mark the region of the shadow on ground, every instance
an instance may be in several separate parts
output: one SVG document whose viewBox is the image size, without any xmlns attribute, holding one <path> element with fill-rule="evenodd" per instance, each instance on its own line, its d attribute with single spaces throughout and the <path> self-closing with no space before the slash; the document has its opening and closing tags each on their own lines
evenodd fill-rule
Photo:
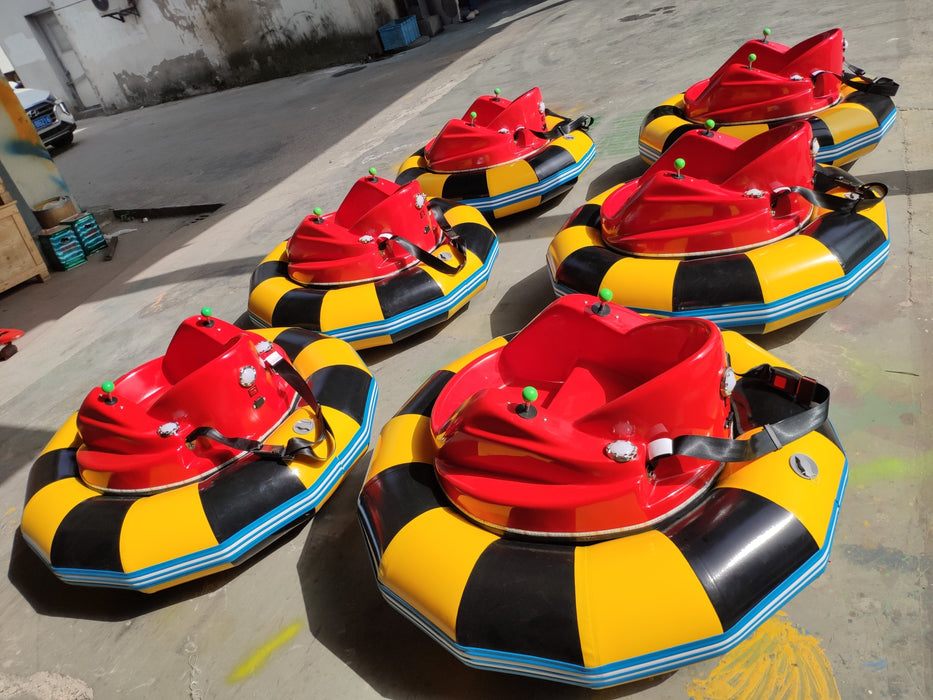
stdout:
<svg viewBox="0 0 933 700">
<path fill-rule="evenodd" d="M 32 455 L 37 457 L 53 435 L 55 431 L 47 430 L 38 430 L 16 426 L 0 425 L 0 485 L 22 468 L 23 455 Z"/>
<path fill-rule="evenodd" d="M 611 188 L 624 182 L 640 177 L 649 167 L 641 158 L 636 156 L 613 165 L 591 181 L 587 191 L 587 200 L 591 199 Z"/>
<path fill-rule="evenodd" d="M 491 336 L 496 337 L 516 332 L 522 329 L 539 313 L 556 299 L 551 283 L 550 275 L 547 267 L 543 266 L 533 273 L 512 285 L 501 297 L 499 302 L 490 313 L 490 322 Z"/>
<path fill-rule="evenodd" d="M 572 202 L 576 202 L 573 189 L 568 189 L 532 209 L 516 213 L 500 219 L 488 217 L 489 222 L 500 241 L 511 239 L 510 232 L 528 228 L 530 224 L 534 226 L 536 231 L 535 235 L 524 237 L 529 238 L 538 238 L 551 237 L 557 233 L 565 219 L 564 215 L 547 217 L 548 212 L 560 206 L 566 198 L 570 197 Z M 552 229 L 548 224 L 540 225 L 550 219 L 556 219 L 562 222 Z"/>
<path fill-rule="evenodd" d="M 264 545 L 262 550 L 243 563 L 227 570 L 150 594 L 129 590 L 71 585 L 59 580 L 26 543 L 18 527 L 14 538 L 8 573 L 9 580 L 37 613 L 45 616 L 107 621 L 120 621 L 129 619 L 219 590 L 235 577 L 241 575 L 276 549 L 296 537 L 303 529 L 308 520 L 303 518 L 282 535 Z"/>
<path fill-rule="evenodd" d="M 168 244 L 175 248 L 181 248 L 203 231 L 203 226 L 193 225 L 190 217 L 128 222 L 107 221 L 100 226 L 106 235 L 123 232 L 116 237 L 117 244 L 111 261 L 104 260 L 105 251 L 100 251 L 88 256 L 88 261 L 66 271 L 53 271 L 46 282 L 26 281 L 0 294 L 0 326 L 17 328 L 27 332 L 49 321 L 56 321 L 96 296 L 108 285 L 121 278 L 130 279 L 134 272 L 144 268 L 148 256 L 161 245 Z M 160 275 L 127 282 L 114 288 L 113 296 L 128 294 L 167 283 L 196 279 L 246 275 L 260 261 L 255 258 L 244 258 L 177 270 L 168 275 Z"/>
<path fill-rule="evenodd" d="M 865 183 L 881 182 L 887 186 L 890 194 L 900 194 L 919 195 L 933 192 L 933 168 L 924 170 L 904 171 L 892 171 L 880 173 L 870 173 L 866 174 L 852 173 L 860 180 Z"/>
<path fill-rule="evenodd" d="M 766 334 L 747 334 L 748 339 L 752 342 L 773 353 L 775 350 L 791 343 L 802 335 L 814 324 L 821 318 L 822 314 L 812 317 L 806 318 Z M 832 312 L 831 308 L 828 312 Z"/>
</svg>

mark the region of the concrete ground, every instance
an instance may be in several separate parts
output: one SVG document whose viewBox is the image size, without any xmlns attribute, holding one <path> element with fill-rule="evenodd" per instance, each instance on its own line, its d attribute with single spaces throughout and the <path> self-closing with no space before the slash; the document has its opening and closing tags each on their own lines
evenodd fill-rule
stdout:
<svg viewBox="0 0 933 700">
<path fill-rule="evenodd" d="M 476 21 L 453 27 L 421 46 L 370 64 L 332 69 L 108 117 L 82 120 L 75 144 L 55 157 L 63 175 L 82 206 L 138 209 L 219 203 L 226 205 L 208 217 L 108 223 L 108 232 L 129 228 L 110 263 L 96 256 L 85 265 L 0 295 L 0 326 L 24 328 L 18 354 L 0 366 L 5 398 L 0 411 L 0 558 L 9 575 L 0 582 L 0 698 L 482 697 L 640 698 L 817 697 L 922 699 L 933 697 L 933 643 L 930 586 L 933 414 L 922 409 L 930 375 L 933 152 L 931 19 L 926 1 L 898 0 L 879 6 L 854 2 L 733 2 L 554 0 L 488 0 Z M 373 166 L 388 177 L 448 119 L 497 86 L 510 98 L 537 84 L 551 108 L 567 115 L 593 114 L 598 157 L 570 193 L 550 207 L 497 224 L 502 250 L 487 288 L 450 323 L 395 346 L 363 352 L 380 385 L 377 431 L 431 372 L 491 337 L 519 328 L 553 298 L 544 261 L 547 243 L 578 204 L 642 168 L 636 158 L 638 126 L 647 110 L 711 72 L 738 44 L 766 26 L 776 41 L 792 43 L 835 25 L 845 29 L 851 62 L 900 82 L 898 121 L 879 148 L 852 168 L 862 180 L 887 182 L 892 250 L 887 264 L 842 305 L 818 318 L 758 339 L 761 344 L 833 389 L 831 416 L 849 457 L 851 472 L 829 570 L 732 655 L 686 667 L 663 677 L 597 692 L 466 668 L 387 606 L 377 591 L 355 515 L 355 501 L 369 457 L 365 457 L 313 522 L 241 568 L 152 595 L 72 587 L 58 582 L 26 547 L 18 533 L 28 468 L 47 440 L 92 387 L 160 354 L 179 321 L 206 305 L 231 321 L 245 311 L 249 271 L 314 205 L 332 211 L 355 179 Z M 821 674 L 830 680 L 821 694 L 806 684 Z M 645 591 L 645 605 L 665 605 Z"/>
</svg>

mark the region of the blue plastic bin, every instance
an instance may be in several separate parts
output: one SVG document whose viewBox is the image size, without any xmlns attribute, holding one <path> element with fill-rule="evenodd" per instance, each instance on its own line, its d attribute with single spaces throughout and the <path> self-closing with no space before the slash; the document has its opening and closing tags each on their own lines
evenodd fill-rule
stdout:
<svg viewBox="0 0 933 700">
<path fill-rule="evenodd" d="M 76 234 L 86 256 L 98 251 L 108 248 L 108 245 L 94 216 L 90 213 L 84 212 L 65 219 L 60 222 L 61 225 L 70 226 Z"/>
<path fill-rule="evenodd" d="M 420 36 L 416 17 L 413 15 L 407 17 L 396 19 L 378 29 L 380 40 L 385 51 L 389 51 L 399 49 L 409 45 Z"/>
<path fill-rule="evenodd" d="M 87 261 L 84 251 L 76 233 L 69 225 L 59 225 L 50 229 L 42 231 L 38 237 L 40 248 L 45 255 L 51 267 L 56 270 L 63 271 L 84 263 Z"/>
</svg>

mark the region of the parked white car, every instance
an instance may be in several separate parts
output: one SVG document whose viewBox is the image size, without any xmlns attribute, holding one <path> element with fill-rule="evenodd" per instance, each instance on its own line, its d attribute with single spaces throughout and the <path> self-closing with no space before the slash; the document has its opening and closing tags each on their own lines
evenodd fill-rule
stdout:
<svg viewBox="0 0 933 700">
<path fill-rule="evenodd" d="M 16 88 L 14 92 L 36 129 L 44 145 L 48 148 L 67 145 L 73 142 L 73 135 L 76 128 L 76 120 L 64 103 L 47 91 L 29 88 Z"/>
</svg>

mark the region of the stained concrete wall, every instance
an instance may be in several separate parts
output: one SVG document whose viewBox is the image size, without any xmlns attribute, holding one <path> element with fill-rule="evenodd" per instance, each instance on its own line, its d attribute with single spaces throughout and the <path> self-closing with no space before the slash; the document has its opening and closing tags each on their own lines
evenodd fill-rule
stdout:
<svg viewBox="0 0 933 700">
<path fill-rule="evenodd" d="M 19 72 L 18 54 L 27 61 L 20 75 L 31 85 L 51 84 L 48 74 L 42 76 L 32 67 L 43 61 L 36 52 L 19 51 L 20 45 L 41 49 L 23 15 L 52 6 L 106 111 L 113 112 L 337 64 L 356 61 L 381 52 L 377 28 L 399 15 L 395 0 L 137 0 L 139 16 L 127 15 L 124 22 L 102 17 L 89 0 L 5 0 L 0 7 L 0 42 Z M 110 0 L 116 6 L 122 0 Z"/>
</svg>

